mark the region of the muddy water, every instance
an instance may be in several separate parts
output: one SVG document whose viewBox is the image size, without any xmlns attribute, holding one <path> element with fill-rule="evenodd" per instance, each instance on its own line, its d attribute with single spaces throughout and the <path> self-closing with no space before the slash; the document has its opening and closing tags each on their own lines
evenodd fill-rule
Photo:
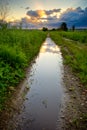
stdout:
<svg viewBox="0 0 87 130">
<path fill-rule="evenodd" d="M 59 114 L 61 109 L 63 96 L 64 95 L 63 86 L 63 79 L 62 81 L 63 73 L 62 57 L 61 54 L 60 49 L 57 45 L 56 47 L 55 43 L 48 37 L 41 47 L 40 52 L 34 63 L 32 65 L 31 69 L 27 78 L 25 86 L 30 87 L 30 88 L 24 96 L 25 99 L 21 107 L 21 110 L 15 119 L 16 125 L 15 130 L 57 130 L 58 128 L 58 122 Z"/>
</svg>

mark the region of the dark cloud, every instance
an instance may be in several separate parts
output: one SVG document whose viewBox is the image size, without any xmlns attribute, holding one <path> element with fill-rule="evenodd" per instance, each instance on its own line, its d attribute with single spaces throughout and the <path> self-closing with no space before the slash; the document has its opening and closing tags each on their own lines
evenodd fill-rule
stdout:
<svg viewBox="0 0 87 130">
<path fill-rule="evenodd" d="M 29 7 L 24 8 L 27 10 L 28 10 L 31 8 Z"/>
<path fill-rule="evenodd" d="M 30 19 L 29 22 L 33 22 L 35 25 L 36 21 L 38 25 L 38 22 L 40 26 L 45 25 L 50 23 L 51 24 L 54 22 L 58 22 L 57 13 L 58 13 L 62 10 L 60 9 L 55 9 L 51 10 L 31 10 L 27 11 L 26 15 L 27 13 L 27 17 L 28 15 Z"/>
<path fill-rule="evenodd" d="M 42 20 L 47 20 L 49 23 L 49 21 L 53 21 L 57 20 L 58 22 L 58 18 L 55 16 L 49 16 L 45 18 L 39 18 Z"/>
<path fill-rule="evenodd" d="M 87 14 L 87 8 L 86 6 L 85 11 Z"/>
<path fill-rule="evenodd" d="M 62 22 L 66 22 L 69 28 L 70 27 L 71 29 L 72 25 L 75 25 L 77 27 L 87 27 L 87 7 L 84 9 L 83 9 L 80 7 L 79 7 L 75 9 L 69 8 L 61 14 L 59 18 L 57 17 L 57 13 L 61 12 L 61 9 L 45 10 L 33 10 L 27 11 L 27 16 L 29 16 L 29 18 L 27 17 L 26 19 L 26 17 L 21 19 L 21 20 L 23 27 L 24 28 L 28 27 L 29 28 L 42 28 L 43 26 L 45 27 L 52 28 L 56 28 L 60 27 L 60 26 Z M 41 16 L 46 15 L 46 17 L 43 17 Z"/>
<path fill-rule="evenodd" d="M 59 20 L 61 23 L 63 21 L 67 23 L 69 27 L 73 25 L 73 24 L 77 26 L 78 27 L 87 27 L 87 8 L 83 9 L 85 10 L 81 9 L 81 7 L 79 7 L 73 10 L 74 9 L 67 9 L 61 16 Z"/>
<path fill-rule="evenodd" d="M 60 12 L 62 10 L 60 9 L 53 9 L 53 12 Z"/>
<path fill-rule="evenodd" d="M 69 10 L 65 12 L 60 16 L 60 21 L 69 21 L 72 20 L 70 21 L 78 19 L 79 15 L 79 13 L 76 13 L 78 12 L 71 10 Z"/>
<path fill-rule="evenodd" d="M 77 7 L 75 10 L 75 11 L 81 13 L 79 12 L 84 12 L 81 7 Z"/>
<path fill-rule="evenodd" d="M 54 13 L 57 13 L 61 11 L 61 9 L 55 9 L 51 10 L 45 10 L 46 15 L 50 15 Z"/>
<path fill-rule="evenodd" d="M 54 14 L 52 13 L 57 13 L 61 11 L 61 9 L 54 9 L 52 10 L 36 10 L 32 11 L 34 10 L 27 11 L 27 13 L 25 13 L 29 16 L 34 17 L 39 17 L 40 15 L 40 11 L 42 11 L 45 15 L 49 16 L 48 15 Z"/>
<path fill-rule="evenodd" d="M 33 17 L 39 17 L 39 15 L 37 11 L 36 11 L 31 10 L 27 12 L 27 15 Z"/>
<path fill-rule="evenodd" d="M 67 26 L 71 28 L 73 24 L 74 25 L 78 28 L 81 27 L 87 27 L 87 7 L 84 9 L 83 9 L 80 7 L 79 7 L 75 9 L 70 8 L 66 10 L 66 11 L 62 13 L 59 19 L 57 18 L 54 19 L 53 17 L 53 21 L 51 20 L 52 21 L 48 21 L 48 26 L 53 27 L 59 27 L 62 22 L 65 22 L 69 25 Z"/>
</svg>

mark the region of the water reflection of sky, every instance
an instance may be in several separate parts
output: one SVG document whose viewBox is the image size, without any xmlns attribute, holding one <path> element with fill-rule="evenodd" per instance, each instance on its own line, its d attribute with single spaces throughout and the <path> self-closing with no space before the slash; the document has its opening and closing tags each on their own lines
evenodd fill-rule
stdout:
<svg viewBox="0 0 87 130">
<path fill-rule="evenodd" d="M 48 52 L 53 53 L 59 53 L 60 52 L 60 48 L 52 41 L 50 43 L 50 38 L 48 38 L 44 43 L 41 49 L 40 48 L 40 53 L 44 53 Z"/>
<path fill-rule="evenodd" d="M 32 65 L 30 73 L 29 72 L 28 84 L 30 88 L 30 89 L 27 93 L 25 98 L 26 100 L 24 101 L 22 109 L 23 109 L 21 114 L 17 117 L 19 121 L 18 122 L 18 130 L 21 128 L 21 130 L 55 130 L 58 124 L 57 125 L 57 120 L 59 116 L 59 114 L 61 103 L 62 98 L 64 94 L 63 92 L 62 83 L 62 76 L 63 69 L 62 62 L 62 58 L 60 50 L 53 41 L 49 38 L 47 38 L 45 42 L 43 44 L 40 50 L 40 52 L 38 56 L 35 60 L 35 63 L 33 64 Z"/>
</svg>

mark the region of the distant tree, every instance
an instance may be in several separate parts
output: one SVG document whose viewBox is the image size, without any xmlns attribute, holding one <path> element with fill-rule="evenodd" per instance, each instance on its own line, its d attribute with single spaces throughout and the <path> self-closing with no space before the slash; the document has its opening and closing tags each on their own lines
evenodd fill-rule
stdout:
<svg viewBox="0 0 87 130">
<path fill-rule="evenodd" d="M 9 14 L 9 9 L 10 11 L 8 0 L 0 0 L 0 28 L 4 29 L 7 28 L 7 24 L 6 19 L 7 18 Z"/>
<path fill-rule="evenodd" d="M 52 27 L 52 31 L 55 31 L 57 29 L 53 28 Z"/>
<path fill-rule="evenodd" d="M 72 31 L 76 30 L 75 29 L 75 25 L 72 26 Z"/>
<path fill-rule="evenodd" d="M 22 23 L 23 25 L 22 20 L 19 25 L 19 29 L 22 29 Z"/>
<path fill-rule="evenodd" d="M 41 29 L 44 31 L 48 31 L 48 28 L 44 27 Z"/>
<path fill-rule="evenodd" d="M 0 20 L 0 28 L 3 29 L 7 29 L 8 25 L 6 21 L 4 21 Z"/>
<path fill-rule="evenodd" d="M 63 22 L 60 27 L 61 30 L 66 31 L 68 30 L 67 25 L 65 22 Z"/>
</svg>

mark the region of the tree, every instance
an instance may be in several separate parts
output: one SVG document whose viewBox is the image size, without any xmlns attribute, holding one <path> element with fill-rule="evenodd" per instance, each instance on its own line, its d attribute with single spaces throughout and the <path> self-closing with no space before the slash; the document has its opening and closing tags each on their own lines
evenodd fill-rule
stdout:
<svg viewBox="0 0 87 130">
<path fill-rule="evenodd" d="M 65 22 L 63 22 L 60 27 L 61 30 L 66 31 L 68 30 L 67 25 Z"/>
<path fill-rule="evenodd" d="M 0 0 L 0 28 L 5 29 L 3 28 L 7 28 L 7 24 L 6 19 L 8 17 L 10 8 L 9 9 L 9 4 L 7 0 Z"/>
<path fill-rule="evenodd" d="M 53 28 L 52 27 L 52 31 L 55 31 L 57 29 Z"/>
<path fill-rule="evenodd" d="M 75 29 L 75 25 L 72 26 L 72 31 L 76 30 Z"/>
<path fill-rule="evenodd" d="M 22 29 L 22 23 L 23 25 L 22 20 L 19 25 L 19 29 Z"/>
<path fill-rule="evenodd" d="M 48 28 L 44 27 L 41 29 L 44 31 L 48 31 Z"/>
</svg>

